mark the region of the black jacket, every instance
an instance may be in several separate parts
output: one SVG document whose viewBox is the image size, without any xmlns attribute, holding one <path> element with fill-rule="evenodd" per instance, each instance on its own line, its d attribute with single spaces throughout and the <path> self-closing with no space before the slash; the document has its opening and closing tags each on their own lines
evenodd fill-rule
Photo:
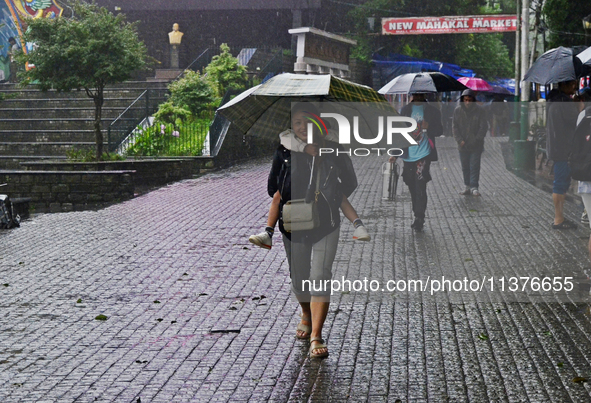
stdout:
<svg viewBox="0 0 591 403">
<path fill-rule="evenodd" d="M 562 92 L 557 93 L 547 101 L 547 121 L 546 125 L 547 143 L 547 153 L 548 159 L 556 162 L 567 161 L 570 153 L 578 115 L 576 103 L 567 95 Z"/>
<path fill-rule="evenodd" d="M 484 149 L 484 139 L 488 130 L 488 123 L 486 113 L 484 109 L 474 103 L 471 108 L 467 108 L 462 101 L 454 111 L 452 129 L 454 138 L 457 141 L 459 150 L 465 152 L 482 152 Z M 464 146 L 459 146 L 462 141 L 465 142 Z"/>
<path fill-rule="evenodd" d="M 348 198 L 357 186 L 357 179 L 350 159 L 347 155 L 332 153 L 316 158 L 317 164 L 315 168 L 320 170 L 320 196 L 318 200 L 318 205 L 320 220 L 320 228 L 309 231 L 302 231 L 291 233 L 286 232 L 283 225 L 283 217 L 280 213 L 279 227 L 280 231 L 293 241 L 298 242 L 315 243 L 339 227 L 340 223 L 340 216 L 339 209 L 344 195 Z M 284 204 L 289 200 L 305 198 L 308 187 L 311 172 L 312 156 L 305 153 L 291 152 L 280 144 L 274 155 L 271 171 L 268 180 L 268 193 L 272 197 L 278 190 L 281 196 L 280 211 L 282 212 Z M 326 142 L 325 148 L 342 149 L 337 143 Z M 318 171 L 314 175 L 315 182 Z M 311 188 L 316 188 L 314 182 Z"/>
<path fill-rule="evenodd" d="M 424 119 L 428 124 L 427 134 L 432 141 L 433 147 L 428 157 L 430 161 L 438 161 L 438 156 L 435 144 L 435 138 L 441 136 L 443 133 L 443 128 L 440 111 L 436 107 L 423 102 L 417 104 L 423 105 L 424 115 Z M 400 114 L 403 116 L 410 117 L 412 113 L 412 108 L 413 104 L 412 102 L 402 107 Z"/>
</svg>

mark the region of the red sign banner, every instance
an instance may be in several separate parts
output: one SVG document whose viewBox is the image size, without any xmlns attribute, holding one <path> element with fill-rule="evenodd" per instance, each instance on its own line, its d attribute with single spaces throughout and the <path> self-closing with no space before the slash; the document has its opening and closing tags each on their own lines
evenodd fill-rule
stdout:
<svg viewBox="0 0 591 403">
<path fill-rule="evenodd" d="M 398 18 L 382 18 L 382 35 L 406 35 L 429 34 L 473 33 L 493 33 L 517 31 L 517 27 L 518 23 L 516 15 L 484 15 L 480 16 L 458 16 L 436 17 Z"/>
</svg>

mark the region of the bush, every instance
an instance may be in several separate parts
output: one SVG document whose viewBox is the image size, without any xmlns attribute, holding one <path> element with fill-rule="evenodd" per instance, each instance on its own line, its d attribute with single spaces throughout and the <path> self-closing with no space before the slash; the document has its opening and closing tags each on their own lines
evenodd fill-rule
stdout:
<svg viewBox="0 0 591 403">
<path fill-rule="evenodd" d="M 238 64 L 238 59 L 231 55 L 229 46 L 225 44 L 220 45 L 221 54 L 213 57 L 211 62 L 205 69 L 207 75 L 207 79 L 215 90 L 219 98 L 223 97 L 228 89 L 235 89 L 240 90 L 245 88 L 247 83 L 246 67 Z"/>
<path fill-rule="evenodd" d="M 97 160 L 95 151 L 92 149 L 75 149 L 66 151 L 66 155 L 68 160 L 83 162 L 94 162 Z M 111 153 L 103 152 L 101 161 L 117 161 L 124 160 L 125 157 L 115 153 Z"/>
<path fill-rule="evenodd" d="M 170 84 L 168 88 L 170 92 L 170 102 L 176 106 L 184 109 L 196 116 L 200 114 L 204 111 L 213 109 L 213 104 L 215 101 L 215 92 L 209 82 L 205 80 L 196 72 L 188 70 L 182 78 Z"/>
<path fill-rule="evenodd" d="M 158 122 L 151 126 L 145 129 L 138 129 L 139 133 L 135 137 L 132 144 L 125 153 L 130 156 L 200 156 L 202 152 L 210 123 L 209 119 L 197 119 L 191 122 L 176 124 Z"/>
</svg>

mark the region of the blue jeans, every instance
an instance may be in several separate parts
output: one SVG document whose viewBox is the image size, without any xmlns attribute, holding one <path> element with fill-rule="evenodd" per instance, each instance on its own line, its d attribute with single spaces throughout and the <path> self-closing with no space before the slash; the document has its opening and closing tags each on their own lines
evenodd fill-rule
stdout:
<svg viewBox="0 0 591 403">
<path fill-rule="evenodd" d="M 570 187 L 571 183 L 571 171 L 567 161 L 555 161 L 553 169 L 554 170 L 553 193 L 556 194 L 565 194 Z"/>
<path fill-rule="evenodd" d="M 479 185 L 479 180 L 481 160 L 482 151 L 475 152 L 471 152 L 459 151 L 460 158 L 464 180 L 464 183 L 467 188 L 474 189 L 478 189 Z"/>
</svg>

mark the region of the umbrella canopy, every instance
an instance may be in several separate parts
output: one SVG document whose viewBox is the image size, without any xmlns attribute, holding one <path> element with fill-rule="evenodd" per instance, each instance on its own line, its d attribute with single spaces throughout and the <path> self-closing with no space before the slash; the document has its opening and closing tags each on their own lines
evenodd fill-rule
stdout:
<svg viewBox="0 0 591 403">
<path fill-rule="evenodd" d="M 571 48 L 559 47 L 550 50 L 541 55 L 533 64 L 522 80 L 545 85 L 562 82 L 576 80 L 581 61 L 573 56 L 577 53 Z"/>
<path fill-rule="evenodd" d="M 434 72 L 424 72 L 422 73 L 410 73 L 401 75 L 395 78 L 378 91 L 381 94 L 397 94 L 420 93 L 432 93 L 452 91 L 462 91 L 467 88 L 452 77 L 442 73 Z"/>
<path fill-rule="evenodd" d="M 474 77 L 462 77 L 458 79 L 458 81 L 474 91 L 492 91 L 493 87 L 484 80 L 480 78 Z"/>
<path fill-rule="evenodd" d="M 580 53 L 576 56 L 587 69 L 591 68 L 591 47 L 590 47 Z"/>
<path fill-rule="evenodd" d="M 497 85 L 493 85 L 492 88 L 492 90 L 488 92 L 490 92 L 495 94 L 508 95 L 514 95 L 514 94 L 505 88 Z"/>
<path fill-rule="evenodd" d="M 392 115 L 397 113 L 384 97 L 369 87 L 357 84 L 329 75 L 302 75 L 285 73 L 274 77 L 264 83 L 245 91 L 218 109 L 217 113 L 226 118 L 239 130 L 244 133 L 272 138 L 276 138 L 278 134 L 291 126 L 291 106 L 293 102 L 307 101 L 318 102 L 330 101 L 338 111 L 342 113 L 343 108 L 351 110 L 350 115 L 361 116 L 365 119 L 373 121 L 379 110 L 385 115 Z M 408 147 L 409 143 L 403 137 L 402 140 L 397 139 L 393 147 Z M 366 128 L 372 126 L 367 123 Z M 342 105 L 351 105 L 346 107 Z"/>
</svg>

